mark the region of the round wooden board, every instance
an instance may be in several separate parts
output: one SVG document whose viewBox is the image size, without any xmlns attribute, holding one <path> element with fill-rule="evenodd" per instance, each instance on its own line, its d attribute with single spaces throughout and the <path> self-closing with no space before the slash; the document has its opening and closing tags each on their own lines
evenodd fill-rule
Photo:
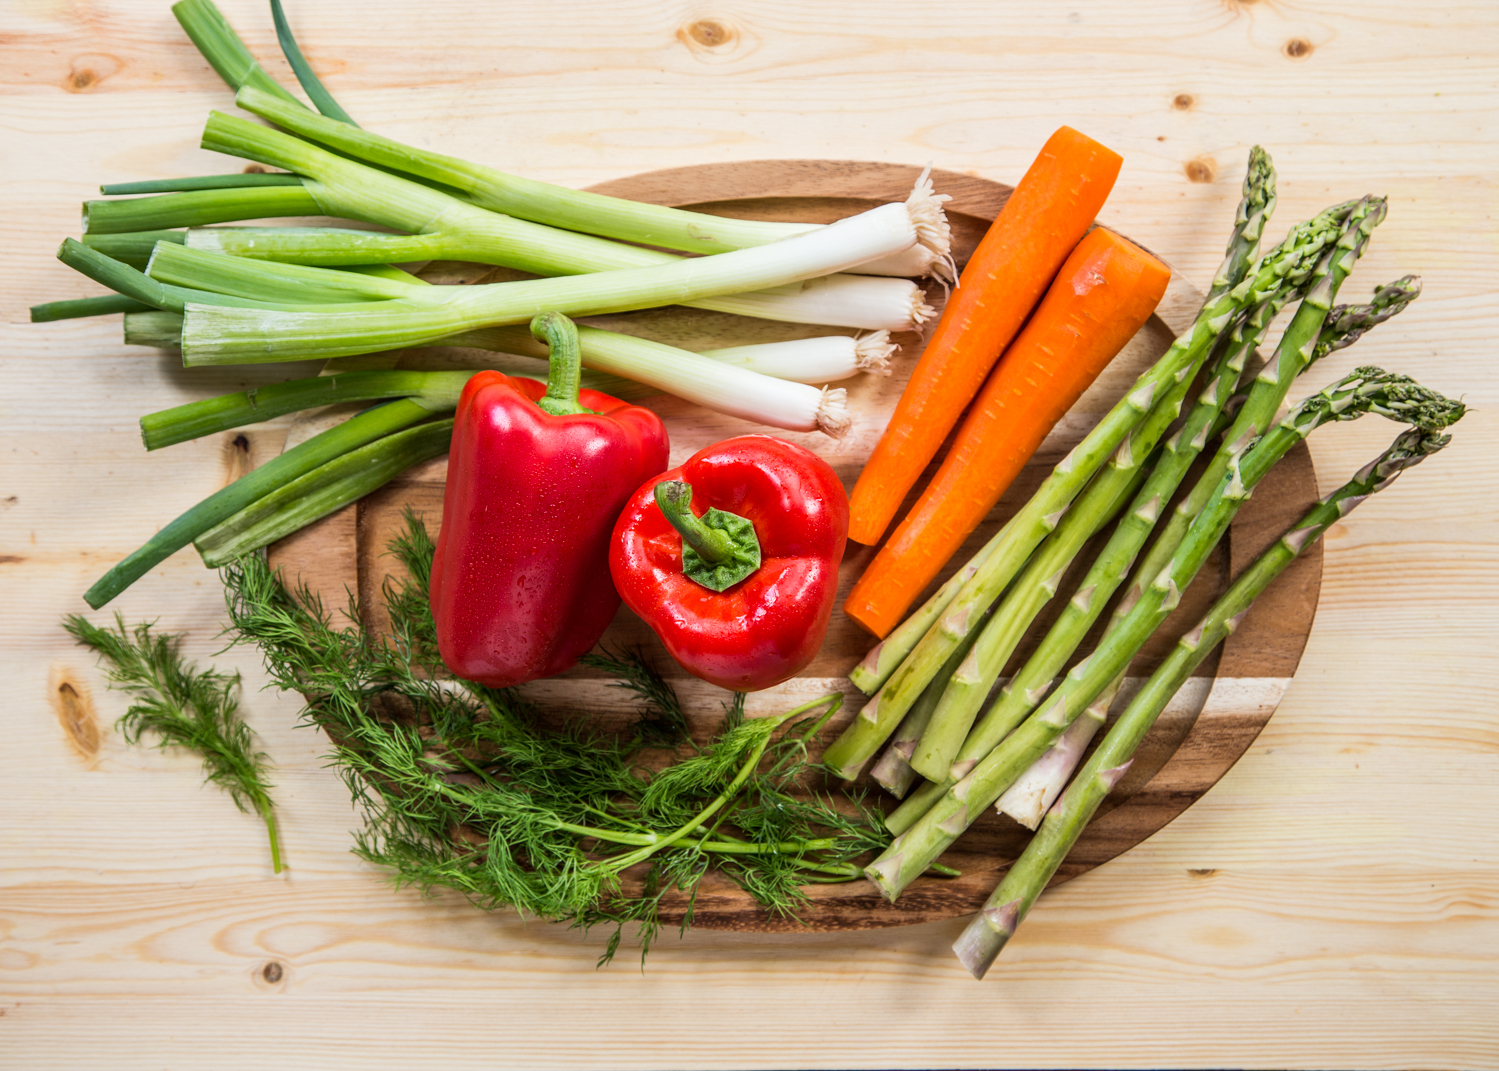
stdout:
<svg viewBox="0 0 1499 1071">
<path fill-rule="evenodd" d="M 1130 770 L 1055 877 L 1060 883 L 1119 855 L 1163 827 L 1209 789 L 1249 747 L 1274 710 L 1296 670 L 1315 614 L 1323 566 L 1320 542 L 1294 564 L 1261 599 L 1215 659 L 1211 657 L 1158 721 Z M 868 882 L 814 886 L 799 921 L 768 915 L 731 882 L 709 876 L 696 896 L 694 926 L 749 931 L 864 929 L 970 914 L 982 904 L 1030 833 L 991 812 L 972 827 L 943 859 L 964 874 L 956 879 L 921 878 L 891 905 Z M 697 166 L 643 174 L 593 187 L 601 193 L 731 215 L 823 223 L 906 195 L 920 169 L 886 164 L 809 159 Z M 440 522 L 445 460 L 414 469 L 369 497 L 274 546 L 270 558 L 289 577 L 299 575 L 333 607 L 346 603 L 345 590 L 358 592 L 369 627 L 384 624 L 379 592 L 393 565 L 383 551 L 408 505 L 423 514 L 434 535 Z M 1237 572 L 1284 531 L 1318 497 L 1310 455 L 1302 444 L 1261 484 L 1170 620 L 1132 666 L 1115 711 Z M 1157 313 L 1057 428 L 937 584 L 992 535 L 1062 457 L 1192 319 L 1202 295 L 1176 275 Z M 867 700 L 845 678 L 873 640 L 837 610 L 821 654 L 798 679 L 748 698 L 749 715 L 772 713 L 829 691 L 843 691 L 846 704 L 824 734 L 824 744 L 836 736 Z M 840 444 L 818 434 L 780 434 L 825 456 L 850 489 L 894 406 L 922 339 L 904 335 L 894 376 L 845 381 L 858 422 Z M 667 337 L 649 311 L 591 320 L 618 330 L 636 330 L 692 348 L 834 333 L 836 329 L 801 327 L 695 311 L 689 328 Z M 712 733 L 728 694 L 681 672 L 640 620 L 623 608 L 601 642 L 609 648 L 641 648 L 677 687 L 700 735 Z M 622 724 L 632 716 L 630 699 L 596 672 L 576 670 L 524 688 L 541 707 L 561 718 L 581 709 L 607 724 Z M 939 170 L 932 175 L 937 191 L 949 194 L 956 258 L 961 266 L 1007 197 L 1009 186 Z M 769 429 L 712 413 L 664 395 L 642 402 L 662 415 L 671 433 L 673 466 L 704 446 L 733 435 Z M 839 604 L 874 552 L 852 542 L 841 567 Z M 404 354 L 401 367 L 452 366 L 459 354 L 428 350 Z M 463 282 L 495 274 L 468 266 L 434 266 L 428 272 Z M 1025 659 L 1059 607 L 1043 616 L 1005 673 Z M 678 921 L 686 904 L 668 901 L 664 920 Z M 870 785 L 870 798 L 889 799 Z M 928 297 L 940 306 L 940 286 Z"/>
</svg>

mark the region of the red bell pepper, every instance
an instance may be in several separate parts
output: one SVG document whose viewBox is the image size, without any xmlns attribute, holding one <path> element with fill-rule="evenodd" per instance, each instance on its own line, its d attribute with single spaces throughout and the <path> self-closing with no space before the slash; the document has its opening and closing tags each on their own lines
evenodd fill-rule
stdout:
<svg viewBox="0 0 1499 1071">
<path fill-rule="evenodd" d="M 721 687 L 741 691 L 761 690 L 791 678 L 817 655 L 830 619 L 847 532 L 849 507 L 843 487 L 828 463 L 799 446 L 768 436 L 750 435 L 726 440 L 696 453 L 681 466 L 645 483 L 630 499 L 615 527 L 610 563 L 615 584 L 626 603 L 652 627 L 672 656 L 690 672 Z"/>
<path fill-rule="evenodd" d="M 597 642 L 621 601 L 609 577 L 608 555 L 613 523 L 635 486 L 667 465 L 669 438 L 656 414 L 593 390 L 578 390 L 579 353 L 575 326 L 560 314 L 544 314 L 532 322 L 532 333 L 550 344 L 548 384 L 486 370 L 470 378 L 457 404 L 440 532 L 431 575 L 430 598 L 442 660 L 458 676 L 497 688 L 557 674 L 571 666 Z"/>
</svg>

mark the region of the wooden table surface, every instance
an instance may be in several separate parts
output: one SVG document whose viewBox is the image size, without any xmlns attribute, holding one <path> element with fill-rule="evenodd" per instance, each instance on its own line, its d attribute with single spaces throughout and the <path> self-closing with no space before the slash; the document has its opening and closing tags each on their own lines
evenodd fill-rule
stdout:
<svg viewBox="0 0 1499 1071">
<path fill-rule="evenodd" d="M 353 818 L 344 787 L 320 766 L 320 737 L 296 724 L 297 701 L 269 691 L 251 652 L 216 655 L 223 614 L 216 578 L 181 552 L 116 602 L 124 617 L 187 633 L 192 655 L 245 673 L 247 714 L 274 758 L 289 872 L 272 877 L 260 826 L 200 781 L 193 758 L 128 747 L 109 727 L 125 705 L 57 626 L 91 580 L 170 517 L 281 446 L 285 422 L 248 431 L 248 455 L 226 435 L 145 455 L 134 420 L 166 405 L 312 370 L 182 370 L 155 352 L 120 346 L 118 317 L 29 326 L 26 306 L 98 290 L 51 257 L 97 183 L 239 169 L 196 148 L 204 114 L 230 97 L 180 33 L 164 0 L 6 0 L 0 4 L 0 196 L 7 270 L 0 279 L 0 657 L 5 774 L 0 775 L 0 1063 L 7 1067 L 791 1067 L 1491 1067 L 1499 1065 L 1499 767 L 1496 518 L 1499 374 L 1492 343 L 1499 261 L 1499 7 L 1473 0 L 1426 6 L 1382 0 L 1085 0 L 955 4 L 727 2 L 294 3 L 290 14 L 308 56 L 352 115 L 390 135 L 575 187 L 661 167 L 781 156 L 924 163 L 1013 182 L 1054 127 L 1068 122 L 1124 153 L 1124 169 L 1103 217 L 1205 285 L 1222 250 L 1248 146 L 1264 143 L 1280 167 L 1278 226 L 1365 191 L 1390 195 L 1391 212 L 1349 287 L 1354 294 L 1409 271 L 1425 277 L 1425 296 L 1405 315 L 1329 361 L 1319 381 L 1372 362 L 1410 373 L 1472 405 L 1452 447 L 1331 531 L 1320 610 L 1297 679 L 1257 745 L 1199 804 L 1139 848 L 1047 896 L 983 985 L 968 978 L 948 951 L 961 920 L 859 934 L 667 936 L 641 972 L 629 955 L 595 972 L 596 938 L 392 889 L 347 852 Z M 1326 489 L 1371 457 L 1391 433 L 1373 420 L 1320 432 L 1311 446 Z M 264 4 L 237 0 L 221 5 L 266 67 L 289 83 Z M 71 744 L 65 715 L 92 705 L 103 731 Z"/>
</svg>

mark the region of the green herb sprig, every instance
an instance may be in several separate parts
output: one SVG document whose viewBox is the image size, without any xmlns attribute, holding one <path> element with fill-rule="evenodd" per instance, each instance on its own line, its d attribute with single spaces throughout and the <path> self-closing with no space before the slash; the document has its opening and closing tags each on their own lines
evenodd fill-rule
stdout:
<svg viewBox="0 0 1499 1071">
<path fill-rule="evenodd" d="M 289 592 L 259 557 L 245 558 L 222 570 L 233 636 L 259 646 L 274 684 L 306 697 L 305 718 L 324 729 L 334 744 L 330 763 L 342 774 L 364 817 L 354 854 L 386 869 L 397 886 L 455 889 L 481 908 L 513 907 L 522 913 L 582 927 L 613 927 L 599 963 L 612 959 L 628 926 L 636 926 L 643 956 L 660 929 L 663 901 L 675 891 L 686 895 L 682 931 L 690 926 L 699 883 L 713 869 L 735 881 L 768 910 L 791 918 L 806 901 L 806 884 L 859 879 L 858 858 L 889 841 L 877 817 L 858 801 L 843 808 L 802 788 L 813 771 L 806 744 L 842 700 L 832 695 L 770 718 L 745 720 L 742 695 L 733 697 L 718 735 L 700 748 L 692 743 L 680 702 L 670 687 L 637 653 L 595 655 L 589 660 L 642 700 L 643 713 L 627 735 L 607 736 L 572 720 L 556 729 L 539 726 L 536 713 L 517 693 L 453 679 L 440 661 L 426 591 L 433 545 L 422 523 L 408 514 L 406 530 L 390 546 L 410 575 L 385 587 L 391 634 L 377 637 L 357 627 L 336 628 L 308 590 Z M 652 775 L 648 756 L 663 754 L 674 762 Z"/>
<path fill-rule="evenodd" d="M 181 637 L 153 632 L 151 623 L 140 623 L 129 629 L 117 613 L 115 630 L 100 628 L 78 615 L 68 616 L 63 626 L 78 642 L 93 649 L 108 666 L 109 685 L 136 698 L 115 725 L 129 743 L 136 744 L 148 733 L 156 735 L 158 748 L 183 747 L 201 756 L 206 780 L 225 790 L 242 811 L 257 813 L 267 826 L 274 873 L 282 871 L 277 822 L 269 792 L 268 765 L 265 753 L 255 750 L 253 733 L 239 715 L 240 674 L 198 669 L 181 656 Z"/>
</svg>

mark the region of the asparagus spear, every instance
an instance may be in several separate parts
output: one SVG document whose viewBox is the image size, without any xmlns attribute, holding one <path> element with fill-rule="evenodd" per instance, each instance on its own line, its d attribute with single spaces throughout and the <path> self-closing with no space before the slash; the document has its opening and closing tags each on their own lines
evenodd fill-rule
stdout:
<svg viewBox="0 0 1499 1071">
<path fill-rule="evenodd" d="M 1446 446 L 1451 437 L 1416 428 L 1401 433 L 1392 446 L 1341 487 L 1327 496 L 1278 541 L 1251 564 L 1149 679 L 1043 823 L 1042 828 L 953 946 L 961 963 L 980 980 L 1033 905 L 1107 795 L 1126 772 L 1137 747 L 1161 711 L 1202 660 L 1235 629 L 1255 599 L 1300 554 L 1368 496 L 1387 488 L 1401 472 Z"/>
<path fill-rule="evenodd" d="M 1387 209 L 1385 200 L 1365 197 L 1353 210 L 1348 226 L 1332 251 L 1316 269 L 1314 283 L 1286 330 L 1271 360 L 1262 368 L 1218 450 L 1192 491 L 1182 500 L 1143 559 L 1137 564 L 1121 607 L 1127 609 L 1140 592 L 1165 567 L 1188 530 L 1228 470 L 1233 452 L 1272 423 L 1295 378 L 1308 367 L 1318 352 L 1318 343 L 1329 318 L 1333 298 L 1367 243 L 1374 227 L 1382 221 Z"/>
<path fill-rule="evenodd" d="M 982 613 L 999 597 L 1042 539 L 1055 529 L 1065 511 L 1090 478 L 1176 384 L 1191 380 L 1223 331 L 1245 309 L 1253 307 L 1284 287 L 1300 285 L 1320 262 L 1324 250 L 1342 235 L 1349 208 L 1339 205 L 1294 228 L 1285 241 L 1259 261 L 1243 282 L 1205 304 L 1191 330 L 1176 340 L 1157 364 L 1140 376 L 1133 388 L 1056 468 L 1031 499 L 997 535 L 968 582 L 881 689 L 879 700 L 866 705 L 841 737 L 824 753 L 824 764 L 838 776 L 852 779 L 892 731 Z"/>
<path fill-rule="evenodd" d="M 923 785 L 886 818 L 887 828 L 898 835 L 911 825 L 1032 711 L 1103 611 L 1153 530 L 1163 505 L 1168 502 L 1206 443 L 1222 431 L 1223 411 L 1247 360 L 1282 307 L 1301 292 L 1285 291 L 1262 303 L 1236 326 L 1204 392 L 1180 430 L 1167 442 L 1162 456 L 1117 529 L 1081 583 L 1075 595 L 1027 664 L 1014 676 L 965 740 L 947 777 Z M 1335 308 L 1318 336 L 1317 354 L 1343 348 L 1374 323 L 1383 321 L 1413 300 L 1419 288 L 1409 276 L 1380 289 L 1385 301 Z M 1084 711 L 1088 721 L 1100 725 L 1107 703 L 1098 711 L 1098 703 Z"/>
<path fill-rule="evenodd" d="M 1037 711 L 950 789 L 865 870 L 867 874 L 891 901 L 1026 770 L 1127 667 L 1134 655 L 1170 613 L 1252 489 L 1285 453 L 1323 423 L 1354 419 L 1369 411 L 1434 431 L 1460 418 L 1464 408 L 1406 378 L 1365 366 L 1303 402 L 1251 448 L 1240 447 L 1231 460 L 1229 471 L 1191 527 L 1172 561 L 1140 595 L 1134 605 L 1091 655 L 1077 663 Z"/>
<path fill-rule="evenodd" d="M 917 777 L 916 771 L 911 767 L 910 760 L 927 727 L 949 679 L 966 657 L 981 634 L 984 625 L 993 613 L 992 607 L 983 621 L 958 647 L 902 720 L 882 755 L 870 772 L 870 777 L 897 798 L 903 797 Z"/>
<path fill-rule="evenodd" d="M 1045 813 L 1067 782 L 1093 737 L 1106 721 L 1108 712 L 1125 677 L 1121 673 L 1099 696 L 1062 734 L 1049 749 L 1017 778 L 995 803 L 996 813 L 1008 815 L 1028 829 L 1035 830 Z"/>
<path fill-rule="evenodd" d="M 1106 525 L 1139 488 L 1158 440 L 1177 416 L 1190 382 L 1184 381 L 1174 386 L 1167 405 L 1158 408 L 1115 454 L 1074 503 L 1010 587 L 972 649 L 947 682 L 910 762 L 914 770 L 931 780 L 943 780 L 987 696 L 1032 621 L 1057 592 L 1064 575 L 1085 542 Z"/>
<path fill-rule="evenodd" d="M 1234 226 L 1224 257 L 1205 302 L 1210 305 L 1241 282 L 1250 265 L 1258 256 L 1264 226 L 1272 214 L 1276 203 L 1274 167 L 1269 154 L 1256 145 L 1251 151 Z M 1001 531 L 914 613 L 871 650 L 849 676 L 850 680 L 866 694 L 873 694 L 886 682 L 977 571 L 1003 536 Z"/>
<path fill-rule="evenodd" d="M 1367 331 L 1399 314 L 1420 295 L 1422 287 L 1420 278 L 1411 274 L 1377 288 L 1369 303 L 1339 305 L 1330 310 L 1326 324 L 1315 347 L 1310 363 L 1314 363 L 1328 354 L 1353 344 Z"/>
</svg>

